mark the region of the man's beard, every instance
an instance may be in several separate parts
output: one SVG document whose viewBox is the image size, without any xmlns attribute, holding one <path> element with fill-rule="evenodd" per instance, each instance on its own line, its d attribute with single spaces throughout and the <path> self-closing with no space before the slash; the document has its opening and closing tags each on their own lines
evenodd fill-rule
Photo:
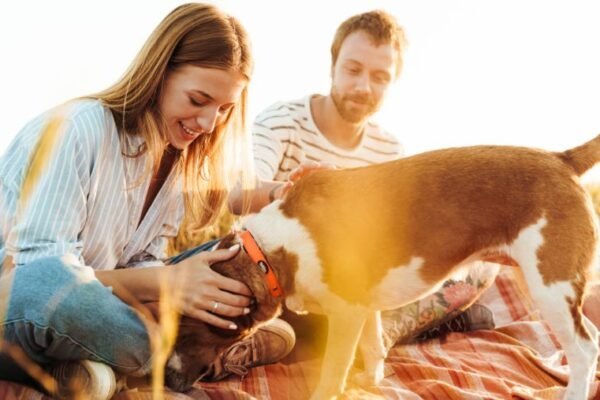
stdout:
<svg viewBox="0 0 600 400">
<path fill-rule="evenodd" d="M 337 91 L 335 87 L 332 87 L 330 95 L 337 110 L 341 117 L 346 121 L 354 124 L 363 122 L 376 112 L 380 105 L 370 95 L 360 94 L 342 95 Z M 367 107 L 363 110 L 352 110 L 350 105 L 348 104 L 351 100 L 357 103 L 366 105 Z"/>
</svg>

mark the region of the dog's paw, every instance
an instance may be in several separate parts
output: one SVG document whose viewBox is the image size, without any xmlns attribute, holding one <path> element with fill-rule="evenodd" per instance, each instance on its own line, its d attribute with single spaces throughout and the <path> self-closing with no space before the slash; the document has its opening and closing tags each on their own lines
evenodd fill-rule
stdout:
<svg viewBox="0 0 600 400">
<path fill-rule="evenodd" d="M 338 398 L 337 394 L 332 394 L 331 391 L 327 390 L 322 390 L 318 387 L 311 395 L 310 400 L 335 400 Z"/>
<path fill-rule="evenodd" d="M 384 370 L 384 361 L 382 358 L 377 364 L 375 368 L 374 376 L 374 380 L 375 384 L 379 384 L 384 378 L 385 375 Z"/>
<path fill-rule="evenodd" d="M 352 378 L 352 382 L 356 385 L 360 387 L 368 387 L 377 385 L 383 378 L 383 375 L 379 380 L 375 375 L 365 372 L 360 372 L 355 374 Z"/>
<path fill-rule="evenodd" d="M 364 372 L 359 372 L 354 375 L 353 381 L 360 386 L 371 386 L 379 384 L 384 377 L 384 361 L 381 359 L 365 367 L 367 367 Z"/>
</svg>

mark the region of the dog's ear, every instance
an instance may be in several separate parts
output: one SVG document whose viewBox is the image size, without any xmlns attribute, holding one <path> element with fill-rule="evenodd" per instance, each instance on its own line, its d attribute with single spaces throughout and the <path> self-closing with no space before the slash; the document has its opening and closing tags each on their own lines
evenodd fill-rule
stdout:
<svg viewBox="0 0 600 400">
<path fill-rule="evenodd" d="M 240 244 L 241 246 L 241 241 L 239 237 L 236 233 L 232 232 L 223 237 L 220 241 L 217 247 L 217 249 L 227 249 L 236 244 Z"/>
</svg>

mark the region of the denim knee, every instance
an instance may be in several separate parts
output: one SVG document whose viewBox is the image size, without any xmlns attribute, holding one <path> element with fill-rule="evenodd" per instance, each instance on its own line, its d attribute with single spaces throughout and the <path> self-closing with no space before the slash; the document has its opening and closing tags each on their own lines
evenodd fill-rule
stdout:
<svg viewBox="0 0 600 400">
<path fill-rule="evenodd" d="M 90 359 L 107 363 L 117 370 L 125 373 L 146 372 L 150 357 L 149 339 L 144 325 L 134 309 L 123 302 L 113 294 L 111 289 L 104 286 L 95 278 L 94 271 L 89 267 L 65 264 L 59 257 L 40 259 L 15 269 L 8 309 L 5 322 L 5 336 L 8 341 L 17 343 L 33 359 L 39 362 L 48 362 L 55 359 Z"/>
</svg>

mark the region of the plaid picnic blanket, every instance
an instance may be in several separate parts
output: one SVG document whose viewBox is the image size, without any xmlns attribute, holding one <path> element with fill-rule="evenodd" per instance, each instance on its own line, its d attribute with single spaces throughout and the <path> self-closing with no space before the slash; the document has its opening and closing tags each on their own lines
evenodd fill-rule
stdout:
<svg viewBox="0 0 600 400">
<path fill-rule="evenodd" d="M 429 400 L 510 399 L 561 399 L 569 376 L 565 355 L 549 327 L 540 317 L 529 297 L 518 284 L 512 268 L 503 268 L 495 282 L 479 300 L 494 311 L 497 329 L 463 333 L 452 333 L 442 339 L 433 339 L 423 343 L 393 347 L 386 361 L 386 377 L 377 387 L 361 388 L 350 385 L 342 399 L 425 399 Z M 171 400 L 245 400 L 249 399 L 300 400 L 307 399 L 318 380 L 320 359 L 309 359 L 285 365 L 281 363 L 255 368 L 245 378 L 234 377 L 218 382 L 208 383 L 200 382 L 189 392 L 184 394 L 166 393 L 165 398 Z M 47 399 L 35 390 L 3 381 L 0 385 L 0 399 L 12 400 L 21 399 L 43 400 Z M 116 400 L 151 399 L 151 390 L 138 389 L 122 392 L 116 396 Z M 591 386 L 591 399 L 600 399 L 600 374 Z"/>
</svg>

